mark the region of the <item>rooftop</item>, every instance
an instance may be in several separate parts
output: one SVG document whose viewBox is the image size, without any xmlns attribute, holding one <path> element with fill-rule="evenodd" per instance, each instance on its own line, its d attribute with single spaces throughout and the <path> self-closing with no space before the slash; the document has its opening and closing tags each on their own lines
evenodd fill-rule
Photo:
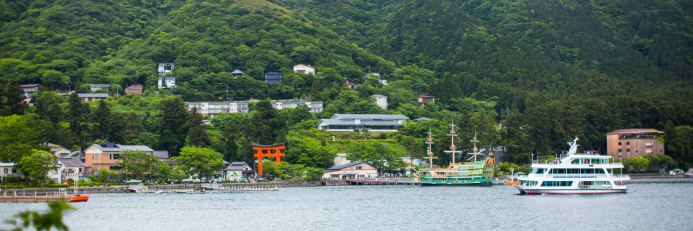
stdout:
<svg viewBox="0 0 693 231">
<path fill-rule="evenodd" d="M 342 164 L 344 165 L 334 166 L 329 168 L 324 171 L 326 174 L 327 172 L 340 171 L 342 169 L 350 167 L 361 164 L 366 163 L 364 162 L 350 162 L 352 163 Z"/>
<path fill-rule="evenodd" d="M 167 150 L 157 150 L 153 152 L 153 155 L 157 156 L 159 160 L 160 159 L 169 159 L 169 154 Z"/>
<path fill-rule="evenodd" d="M 237 69 L 230 74 L 243 74 L 243 72 L 241 70 Z"/>
<path fill-rule="evenodd" d="M 36 87 L 40 85 L 41 84 L 24 84 L 20 85 L 21 88 L 25 88 Z"/>
<path fill-rule="evenodd" d="M 125 145 L 115 144 L 112 146 L 105 143 L 104 142 L 104 146 L 103 146 L 99 144 L 93 144 L 93 146 L 103 151 L 116 152 L 123 150 L 143 151 L 148 152 L 154 152 L 154 150 L 153 150 L 147 146 L 143 145 Z"/>
<path fill-rule="evenodd" d="M 251 168 L 250 167 L 246 162 L 233 162 L 224 170 L 231 171 L 243 171 L 245 167 Z"/>
<path fill-rule="evenodd" d="M 110 87 L 110 85 L 108 84 L 89 84 L 90 88 L 105 87 Z"/>
<path fill-rule="evenodd" d="M 371 120 L 408 120 L 409 118 L 403 115 L 391 114 L 335 114 L 330 118 L 333 119 L 348 120 L 352 119 Z"/>
<path fill-rule="evenodd" d="M 106 93 L 78 93 L 78 96 L 81 98 L 107 98 L 108 96 L 108 94 Z"/>
<path fill-rule="evenodd" d="M 637 128 L 633 129 L 621 129 L 617 130 L 607 133 L 607 135 L 614 134 L 622 135 L 639 134 L 664 134 L 664 132 L 655 129 L 645 128 Z"/>
<path fill-rule="evenodd" d="M 85 166 L 83 162 L 78 158 L 59 158 L 58 160 L 66 167 L 83 167 Z"/>
<path fill-rule="evenodd" d="M 374 94 L 373 96 L 372 94 L 372 97 L 379 98 L 389 98 L 386 96 L 378 94 Z"/>
</svg>

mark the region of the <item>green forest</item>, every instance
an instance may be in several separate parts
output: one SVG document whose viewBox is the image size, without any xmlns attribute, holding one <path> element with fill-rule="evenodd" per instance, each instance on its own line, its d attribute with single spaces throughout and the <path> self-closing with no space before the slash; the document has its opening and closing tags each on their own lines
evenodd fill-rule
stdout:
<svg viewBox="0 0 693 231">
<path fill-rule="evenodd" d="M 606 133 L 621 128 L 652 128 L 665 131 L 666 154 L 676 161 L 667 167 L 693 168 L 693 44 L 693 2 L 680 0 L 502 1 L 476 0 L 199 0 L 126 0 L 0 0 L 0 162 L 15 162 L 52 142 L 75 150 L 100 142 L 147 145 L 157 150 L 167 150 L 175 158 L 184 147 L 208 148 L 221 154 L 226 161 L 253 161 L 250 144 L 290 142 L 285 161 L 295 166 L 276 167 L 275 175 L 289 174 L 302 168 L 331 168 L 336 153 L 350 153 L 352 160 L 381 160 L 371 163 L 382 171 L 394 171 L 403 165 L 396 156 L 424 157 L 426 132 L 433 131 L 438 165 L 448 165 L 451 157 L 442 154 L 449 139 L 444 135 L 452 121 L 458 126 L 462 142 L 455 144 L 462 149 L 471 149 L 469 138 L 478 135 L 481 147 L 505 147 L 505 161 L 520 165 L 529 163 L 531 154 L 547 159 L 568 149 L 566 142 L 579 137 L 580 149 L 606 152 Z M 372 113 L 403 114 L 411 119 L 427 117 L 433 120 L 409 123 L 398 132 L 381 134 L 369 132 L 330 133 L 316 130 L 317 121 L 337 113 Z M 185 101 L 230 101 L 260 99 L 250 105 L 250 114 L 225 114 L 207 119 L 185 107 Z M 324 102 L 324 111 L 312 114 L 307 107 L 275 110 L 267 100 L 308 98 Z M 157 63 L 172 62 L 176 65 L 169 77 L 175 77 L 177 87 L 169 90 L 157 89 Z M 108 100 L 85 103 L 69 92 L 90 93 L 89 84 L 110 84 Z M 24 106 L 19 84 L 41 83 L 39 92 L 31 96 L 34 106 Z M 316 74 L 293 73 L 292 66 L 301 63 L 316 66 Z M 143 95 L 124 95 L 123 88 L 135 83 L 144 84 Z M 265 83 L 264 76 L 268 72 L 282 72 L 282 83 Z M 374 102 L 373 93 L 388 96 L 388 109 L 380 109 Z M 435 102 L 420 106 L 417 95 L 435 96 Z M 355 91 L 343 85 L 346 78 L 358 83 Z M 238 78 L 230 74 L 237 68 L 245 73 Z M 378 72 L 388 85 L 380 82 L 371 72 Z M 367 155 L 375 151 L 379 158 Z M 382 142 L 392 145 L 373 145 Z"/>
</svg>

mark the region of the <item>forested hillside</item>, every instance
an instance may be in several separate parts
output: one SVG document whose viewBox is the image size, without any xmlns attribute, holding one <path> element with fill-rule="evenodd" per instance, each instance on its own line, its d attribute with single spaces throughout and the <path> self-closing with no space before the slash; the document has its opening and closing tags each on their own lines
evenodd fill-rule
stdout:
<svg viewBox="0 0 693 231">
<path fill-rule="evenodd" d="M 411 118 L 428 117 L 434 120 L 409 124 L 397 134 L 380 134 L 387 140 L 407 149 L 383 151 L 422 157 L 425 132 L 432 128 L 438 140 L 445 140 L 444 132 L 451 120 L 461 127 L 460 135 L 469 137 L 478 132 L 482 146 L 506 146 L 506 160 L 526 164 L 531 153 L 547 158 L 566 149 L 565 142 L 579 136 L 582 147 L 605 151 L 605 133 L 619 128 L 654 128 L 667 131 L 668 153 L 682 165 L 693 163 L 693 141 L 690 126 L 693 122 L 693 3 L 681 0 L 590 1 L 388 0 L 193 0 L 105 1 L 81 0 L 0 0 L 0 81 L 3 103 L 0 108 L 7 126 L 29 127 L 43 130 L 26 139 L 22 147 L 34 147 L 39 141 L 83 148 L 93 142 L 111 141 L 132 144 L 144 144 L 176 154 L 184 146 L 209 146 L 223 154 L 226 160 L 250 160 L 249 143 L 290 142 L 289 161 L 313 167 L 330 166 L 325 161 L 338 150 L 345 151 L 358 146 L 327 142 L 337 137 L 345 140 L 367 138 L 372 134 L 330 134 L 315 130 L 315 121 L 340 113 L 401 113 Z M 213 117 L 211 126 L 197 126 L 202 118 L 181 112 L 183 101 L 269 99 L 308 99 L 324 101 L 324 112 L 311 115 L 302 109 L 277 111 L 251 104 L 251 114 Z M 111 84 L 105 92 L 122 95 L 125 85 L 144 83 L 144 95 L 109 99 L 106 104 L 88 103 L 88 107 L 50 91 L 90 92 L 89 84 Z M 32 96 L 37 106 L 23 109 L 15 105 L 17 84 L 41 83 L 40 93 Z M 177 87 L 170 90 L 157 89 L 156 65 L 160 62 L 174 62 L 177 66 L 168 76 L 176 77 Z M 292 66 L 299 63 L 316 65 L 316 74 L 293 73 Z M 266 84 L 263 73 L 278 72 L 285 74 L 281 83 Z M 387 110 L 379 109 L 370 95 L 381 94 L 389 97 Z M 416 95 L 433 95 L 437 100 L 421 108 Z M 1 160 L 12 160 L 26 151 L 0 153 Z M 346 77 L 359 83 L 356 91 L 342 85 Z M 383 85 L 376 77 L 363 78 L 368 72 L 378 72 L 389 84 Z M 11 147 L 21 140 L 0 141 L 0 147 Z M 235 78 L 229 74 L 239 68 L 245 75 Z M 442 165 L 450 161 L 445 155 L 437 161 Z M 262 133 L 262 128 L 278 128 L 271 133 Z M 105 113 L 114 116 L 101 121 Z M 457 147 L 468 148 L 466 141 Z M 174 110 L 178 116 L 167 115 Z"/>
<path fill-rule="evenodd" d="M 604 145 L 604 133 L 618 128 L 647 127 L 663 129 L 668 119 L 679 125 L 690 125 L 693 121 L 689 98 L 693 95 L 691 76 L 693 72 L 693 29 L 690 25 L 692 5 L 686 1 L 476 1 L 409 0 L 339 1 L 323 0 L 312 1 L 280 0 L 290 9 L 300 12 L 313 21 L 327 26 L 344 37 L 399 65 L 415 65 L 435 71 L 439 79 L 450 78 L 444 86 L 458 88 L 462 91 L 428 88 L 426 93 L 440 98 L 444 102 L 464 97 L 497 102 L 495 109 L 499 114 L 499 120 L 505 120 L 509 112 L 518 112 L 521 119 L 518 124 L 528 127 L 526 131 L 534 152 L 545 154 L 558 152 L 568 136 L 582 136 L 586 146 L 601 150 Z"/>
</svg>

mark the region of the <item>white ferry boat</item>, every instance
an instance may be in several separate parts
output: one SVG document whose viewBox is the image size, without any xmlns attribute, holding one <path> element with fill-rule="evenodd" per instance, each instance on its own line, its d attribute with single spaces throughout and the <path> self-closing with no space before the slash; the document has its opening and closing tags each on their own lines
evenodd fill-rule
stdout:
<svg viewBox="0 0 693 231">
<path fill-rule="evenodd" d="M 573 142 L 568 142 L 570 149 L 566 155 L 553 162 L 547 163 L 538 163 L 533 160 L 531 166 L 532 170 L 528 175 L 519 177 L 520 184 L 515 186 L 522 194 L 534 195 L 539 194 L 595 194 L 618 193 L 625 193 L 627 189 L 627 182 L 631 177 L 622 174 L 623 167 L 622 163 L 613 161 L 610 156 L 600 155 L 593 153 L 577 153 L 577 136 Z"/>
</svg>

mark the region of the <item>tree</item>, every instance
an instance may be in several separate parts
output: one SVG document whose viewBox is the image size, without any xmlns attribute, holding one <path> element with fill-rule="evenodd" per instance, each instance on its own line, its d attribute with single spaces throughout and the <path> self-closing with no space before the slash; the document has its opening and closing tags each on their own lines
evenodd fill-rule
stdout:
<svg viewBox="0 0 693 231">
<path fill-rule="evenodd" d="M 160 120 L 158 126 L 159 143 L 158 145 L 160 149 L 167 149 L 172 156 L 177 156 L 181 148 L 184 146 L 188 131 L 187 123 L 188 119 L 188 114 L 184 102 L 179 98 L 177 97 L 172 99 L 162 100 L 158 107 L 160 111 Z"/>
<path fill-rule="evenodd" d="M 113 134 L 113 130 L 117 129 L 119 125 L 114 123 L 113 118 L 113 114 L 108 103 L 104 100 L 98 101 L 98 106 L 96 110 L 95 109 L 92 116 L 92 120 L 94 123 L 92 135 L 98 135 L 99 139 L 104 140 L 109 140 L 108 134 Z"/>
<path fill-rule="evenodd" d="M 121 172 L 125 174 L 129 174 L 136 179 L 144 179 L 144 175 L 147 173 L 152 173 L 155 166 L 159 164 L 159 161 L 157 156 L 138 150 L 127 150 L 114 159 L 120 159 L 118 166 L 120 166 Z"/>
<path fill-rule="evenodd" d="M 314 118 L 313 114 L 309 111 L 312 110 L 306 105 L 299 105 L 299 106 L 292 110 L 289 115 L 288 118 L 289 125 L 293 125 L 297 124 L 302 121 L 314 119 Z"/>
<path fill-rule="evenodd" d="M 80 144 L 80 148 L 85 148 L 86 144 L 86 134 L 88 127 L 87 120 L 89 109 L 88 105 L 79 99 L 78 93 L 72 93 L 68 99 L 68 108 L 67 121 L 75 139 L 82 139 L 82 142 L 73 142 L 76 144 Z"/>
<path fill-rule="evenodd" d="M 639 172 L 643 169 L 649 166 L 650 162 L 646 159 L 641 157 L 631 157 L 624 163 L 624 165 L 629 167 L 627 168 L 631 171 L 635 171 Z"/>
<path fill-rule="evenodd" d="M 19 231 L 31 227 L 38 231 L 49 231 L 55 229 L 62 231 L 66 231 L 70 229 L 62 222 L 63 213 L 67 211 L 73 210 L 75 209 L 62 200 L 48 203 L 49 211 L 42 214 L 34 211 L 28 211 L 19 213 L 11 220 L 6 222 L 16 227 L 11 230 Z M 15 219 L 19 219 L 18 223 Z"/>
<path fill-rule="evenodd" d="M 28 105 L 21 102 L 25 99 L 22 88 L 19 85 L 16 80 L 12 80 L 5 86 L 4 91 L 0 91 L 2 103 L 0 103 L 2 107 L 0 111 L 3 116 L 16 115 L 23 115 L 28 106 Z"/>
<path fill-rule="evenodd" d="M 304 169 L 306 173 L 305 178 L 309 180 L 317 180 L 321 179 L 324 173 L 324 169 L 315 167 L 308 167 Z"/>
<path fill-rule="evenodd" d="M 280 177 L 281 178 L 284 174 L 283 167 L 282 169 L 282 164 L 286 164 L 288 165 L 289 164 L 285 162 L 279 163 L 269 160 L 266 160 L 262 162 L 263 174 L 267 178 L 271 180 L 272 180 L 276 177 Z"/>
<path fill-rule="evenodd" d="M 507 162 L 522 164 L 523 163 L 528 163 L 531 158 L 527 150 L 528 135 L 526 134 L 524 129 L 522 129 L 523 123 L 522 113 L 515 111 L 509 115 L 505 122 L 504 127 L 504 131 L 502 137 L 506 150 L 504 154 L 504 157 Z"/>
<path fill-rule="evenodd" d="M 47 177 L 48 171 L 54 170 L 58 168 L 54 162 L 56 157 L 47 151 L 39 150 L 34 149 L 32 155 L 22 157 L 19 163 L 19 167 L 20 171 L 30 178 L 37 180 L 41 182 L 41 187 L 43 187 L 44 181 Z"/>
<path fill-rule="evenodd" d="M 231 121 L 227 121 L 225 125 L 223 130 L 224 150 L 224 160 L 229 161 L 238 160 L 237 154 L 238 150 L 238 146 L 235 141 L 237 130 L 235 122 Z"/>
<path fill-rule="evenodd" d="M 199 177 L 207 177 L 209 178 L 222 169 L 224 166 L 221 154 L 211 149 L 198 147 L 186 147 L 182 148 L 179 156 L 170 158 L 178 164 L 179 168 L 185 172 L 189 172 L 192 175 L 196 175 Z"/>
<path fill-rule="evenodd" d="M 288 131 L 286 120 L 271 104 L 268 100 L 262 100 L 257 105 L 257 110 L 251 120 L 251 127 L 249 128 L 250 136 L 254 142 L 262 144 L 272 144 L 276 142 L 281 142 L 286 140 L 286 135 Z"/>
<path fill-rule="evenodd" d="M 390 170 L 398 169 L 404 165 L 404 161 L 400 157 L 397 152 L 393 150 L 391 146 L 385 143 L 373 142 L 359 142 L 351 141 L 348 145 L 347 151 L 349 152 L 348 159 L 355 161 L 359 161 L 367 163 L 378 169 L 380 176 L 386 170 Z"/>
<path fill-rule="evenodd" d="M 202 119 L 203 119 L 201 114 L 197 112 L 197 108 L 193 108 L 189 114 L 189 118 L 190 118 L 188 126 L 189 127 L 188 136 L 189 146 L 207 147 L 210 143 L 210 139 L 206 132 L 207 128 Z"/>
<path fill-rule="evenodd" d="M 70 78 L 62 73 L 58 71 L 52 70 L 48 70 L 43 73 L 41 80 L 44 84 L 47 84 L 51 86 L 51 88 L 55 87 L 57 84 L 57 86 L 68 85 L 70 80 Z"/>
<path fill-rule="evenodd" d="M 38 135 L 36 132 L 37 127 L 35 122 L 39 119 L 35 114 L 30 114 L 26 115 L 15 115 L 0 117 L 0 161 L 7 162 L 18 162 L 23 157 L 32 153 L 32 148 L 39 143 Z"/>
</svg>

